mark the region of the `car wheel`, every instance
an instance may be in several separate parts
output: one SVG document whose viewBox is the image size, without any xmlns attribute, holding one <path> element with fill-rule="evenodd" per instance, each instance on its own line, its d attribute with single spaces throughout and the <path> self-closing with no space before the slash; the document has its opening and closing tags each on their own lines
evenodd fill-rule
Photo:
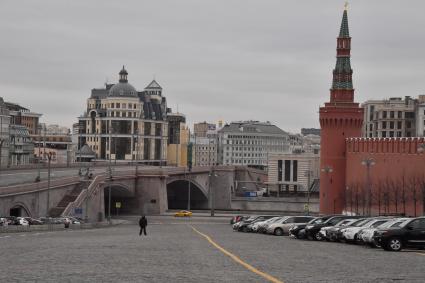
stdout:
<svg viewBox="0 0 425 283">
<path fill-rule="evenodd" d="M 275 235 L 278 236 L 282 236 L 283 234 L 283 230 L 280 228 L 276 228 L 274 232 Z"/>
<path fill-rule="evenodd" d="M 322 234 L 321 236 L 320 232 L 318 232 L 316 233 L 314 238 L 316 239 L 314 240 L 321 241 L 323 240 Z"/>
<path fill-rule="evenodd" d="M 391 251 L 400 251 L 402 248 L 402 243 L 400 239 L 395 237 L 393 238 L 392 238 L 388 241 L 387 246 Z"/>
<path fill-rule="evenodd" d="M 248 232 L 248 227 L 244 226 L 242 229 L 243 232 Z"/>
</svg>

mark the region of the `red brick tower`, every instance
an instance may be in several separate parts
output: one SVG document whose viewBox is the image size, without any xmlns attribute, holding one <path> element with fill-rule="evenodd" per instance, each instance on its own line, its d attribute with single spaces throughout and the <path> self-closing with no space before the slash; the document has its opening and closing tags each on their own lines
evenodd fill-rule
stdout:
<svg viewBox="0 0 425 283">
<path fill-rule="evenodd" d="M 320 108 L 321 142 L 321 157 L 320 164 L 321 168 L 320 185 L 320 212 L 323 214 L 342 213 L 345 205 L 346 154 L 346 138 L 353 137 L 360 137 L 363 119 L 363 109 L 359 107 L 359 104 L 354 102 L 354 91 L 352 81 L 352 71 L 350 63 L 351 38 L 349 34 L 347 10 L 345 9 L 343 15 L 339 36 L 337 39 L 337 56 L 336 65 L 333 71 L 333 82 L 330 91 L 330 102 L 325 103 L 325 106 Z"/>
</svg>

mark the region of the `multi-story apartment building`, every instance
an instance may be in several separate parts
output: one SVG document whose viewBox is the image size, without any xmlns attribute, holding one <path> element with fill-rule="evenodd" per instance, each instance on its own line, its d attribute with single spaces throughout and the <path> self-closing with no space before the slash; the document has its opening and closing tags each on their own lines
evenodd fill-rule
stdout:
<svg viewBox="0 0 425 283">
<path fill-rule="evenodd" d="M 216 125 L 212 123 L 207 123 L 205 120 L 204 122 L 196 123 L 194 125 L 194 135 L 197 137 L 206 137 L 208 132 L 209 133 L 216 131 Z"/>
<path fill-rule="evenodd" d="M 142 91 L 137 91 L 127 80 L 128 73 L 123 66 L 119 74 L 119 82 L 115 84 L 106 84 L 105 88 L 93 89 L 90 97 L 87 101 L 87 111 L 79 119 L 79 149 L 86 143 L 95 153 L 97 159 L 111 160 L 131 160 L 153 165 L 166 164 L 167 160 L 168 127 L 167 116 L 168 109 L 166 103 L 166 98 L 162 96 L 162 87 L 154 80 Z"/>
<path fill-rule="evenodd" d="M 2 97 L 0 97 L 0 168 L 8 165 L 9 155 L 9 149 L 10 129 L 9 131 L 10 123 L 10 116 L 8 108 L 6 106 Z"/>
<path fill-rule="evenodd" d="M 181 167 L 187 166 L 187 154 L 189 139 L 189 130 L 186 124 L 186 118 L 184 114 L 178 113 L 167 113 L 168 129 L 168 143 L 167 164 L 173 166 L 173 165 Z"/>
<path fill-rule="evenodd" d="M 5 102 L 6 106 L 8 107 L 11 118 L 11 124 L 20 125 L 22 125 L 26 127 L 30 135 L 36 135 L 38 134 L 39 124 L 39 120 L 42 115 L 38 113 L 32 112 L 28 109 L 17 104 L 8 102 Z"/>
<path fill-rule="evenodd" d="M 247 121 L 231 122 L 218 131 L 218 163 L 225 165 L 241 165 L 260 168 L 265 168 L 268 164 L 268 154 L 277 153 L 289 152 L 290 148 L 290 138 L 289 134 L 269 122 Z"/>
<path fill-rule="evenodd" d="M 416 110 L 417 100 L 413 99 L 406 95 L 405 99 L 397 97 L 384 100 L 369 100 L 361 105 L 364 109 L 363 132 L 363 136 L 368 137 L 411 137 L 416 136 Z"/>
<path fill-rule="evenodd" d="M 269 155 L 268 166 L 268 186 L 271 192 L 307 192 L 311 187 L 313 183 L 319 179 L 320 173 L 320 157 L 319 153 L 275 153 Z"/>
<path fill-rule="evenodd" d="M 56 125 L 47 125 L 41 122 L 40 127 L 40 134 L 32 137 L 35 144 L 34 151 L 34 156 L 40 162 L 44 161 L 44 162 L 48 161 L 48 154 L 51 154 L 51 164 L 70 164 L 74 159 L 74 154 L 72 144 L 72 138 L 69 128 Z"/>
</svg>

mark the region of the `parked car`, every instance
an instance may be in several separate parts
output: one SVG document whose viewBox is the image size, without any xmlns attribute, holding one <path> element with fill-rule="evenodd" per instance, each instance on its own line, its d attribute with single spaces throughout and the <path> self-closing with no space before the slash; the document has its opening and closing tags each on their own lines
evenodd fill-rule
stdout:
<svg viewBox="0 0 425 283">
<path fill-rule="evenodd" d="M 283 217 L 277 216 L 275 217 L 274 217 L 267 219 L 263 221 L 256 222 L 249 225 L 248 226 L 251 230 L 253 232 L 259 232 L 260 227 L 264 227 L 269 224 L 274 222 L 282 218 Z M 249 227 L 250 226 L 252 227 Z"/>
<path fill-rule="evenodd" d="M 28 221 L 29 225 L 41 225 L 44 223 L 40 220 L 29 217 L 23 217 Z"/>
<path fill-rule="evenodd" d="M 375 231 L 374 239 L 384 250 L 393 251 L 399 251 L 406 247 L 419 248 L 425 248 L 425 217 L 419 217 L 403 223 L 405 225 L 398 227 L 392 227 Z"/>
<path fill-rule="evenodd" d="M 247 216 L 237 215 L 235 216 L 233 216 L 230 221 L 230 223 L 231 225 L 236 223 L 242 220 L 247 218 Z"/>
<path fill-rule="evenodd" d="M 248 225 L 258 222 L 274 217 L 276 216 L 270 215 L 263 215 L 255 218 L 251 221 L 242 221 L 242 223 L 238 226 L 237 231 L 246 232 L 250 232 L 252 226 L 248 227 Z"/>
<path fill-rule="evenodd" d="M 318 224 L 324 222 L 329 217 L 317 217 L 319 218 L 315 218 L 310 221 L 306 223 L 300 223 L 293 226 L 289 229 L 289 236 L 299 239 L 304 239 L 305 237 L 305 227 L 308 225 Z"/>
<path fill-rule="evenodd" d="M 305 227 L 305 233 L 307 238 L 310 239 L 319 240 L 323 240 L 323 238 L 321 234 L 320 233 L 321 228 L 329 226 L 333 226 L 339 222 L 344 219 L 355 218 L 360 218 L 355 216 L 339 215 L 331 215 L 326 221 L 316 224 L 310 224 Z"/>
<path fill-rule="evenodd" d="M 288 217 L 286 216 L 278 216 L 280 217 L 275 217 L 270 219 L 272 220 L 264 222 L 260 225 L 259 226 L 257 230 L 258 233 L 267 233 L 267 228 L 274 223 L 281 220 L 282 219 Z"/>
<path fill-rule="evenodd" d="M 333 226 L 329 226 L 321 228 L 320 232 L 323 238 L 324 239 L 328 241 L 336 241 L 337 239 L 337 231 L 344 228 L 357 221 L 357 219 L 344 219 L 342 220 Z"/>
<path fill-rule="evenodd" d="M 401 224 L 402 226 L 404 222 L 407 222 L 411 220 L 411 218 L 395 218 L 391 220 L 376 227 L 363 229 L 359 235 L 359 237 L 361 237 L 363 243 L 372 247 L 377 247 L 373 239 L 373 237 L 375 233 L 375 231 L 382 229 L 384 229 L 394 227 L 400 227 Z"/>
<path fill-rule="evenodd" d="M 280 220 L 270 225 L 267 229 L 267 234 L 272 234 L 277 236 L 288 235 L 289 235 L 289 229 L 293 226 L 299 223 L 304 223 L 308 222 L 313 219 L 313 217 L 307 216 L 291 216 Z"/>
<path fill-rule="evenodd" d="M 361 231 L 363 229 L 376 227 L 380 225 L 389 221 L 391 219 L 374 218 L 370 218 L 356 226 L 350 227 L 345 228 L 341 230 L 343 239 L 347 242 L 354 243 L 358 241 L 359 241 L 359 234 Z"/>
<path fill-rule="evenodd" d="M 29 226 L 29 222 L 23 217 L 17 217 L 17 221 L 15 225 L 28 226 Z"/>
</svg>

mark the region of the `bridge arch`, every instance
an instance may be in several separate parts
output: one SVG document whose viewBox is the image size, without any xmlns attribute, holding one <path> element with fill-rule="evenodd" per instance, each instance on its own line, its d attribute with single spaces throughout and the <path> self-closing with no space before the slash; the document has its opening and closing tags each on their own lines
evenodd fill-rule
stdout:
<svg viewBox="0 0 425 283">
<path fill-rule="evenodd" d="M 31 215 L 30 211 L 24 203 L 20 202 L 15 202 L 11 207 L 9 211 L 9 215 L 11 216 L 22 217 L 31 217 Z"/>
<path fill-rule="evenodd" d="M 109 185 L 104 186 L 104 206 L 105 210 L 104 214 L 106 218 L 109 213 L 109 204 L 111 204 L 111 216 L 115 216 L 121 214 L 129 214 L 138 213 L 138 206 L 136 196 L 134 191 L 127 186 L 123 184 L 119 183 L 114 183 L 114 182 Z M 109 200 L 109 193 L 112 196 Z"/>
<path fill-rule="evenodd" d="M 200 184 L 193 180 L 181 179 L 177 179 L 167 182 L 167 191 L 168 209 L 188 209 L 189 193 L 189 181 L 190 183 L 190 205 L 191 209 L 208 209 L 208 196 L 206 191 Z"/>
</svg>

